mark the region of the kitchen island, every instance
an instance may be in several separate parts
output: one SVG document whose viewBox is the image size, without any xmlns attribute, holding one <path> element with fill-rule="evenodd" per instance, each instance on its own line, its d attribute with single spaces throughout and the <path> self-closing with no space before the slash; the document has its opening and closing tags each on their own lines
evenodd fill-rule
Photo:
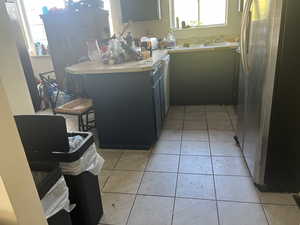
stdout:
<svg viewBox="0 0 300 225">
<path fill-rule="evenodd" d="M 167 74 L 164 68 L 165 64 L 163 63 L 168 56 L 167 51 L 162 51 L 158 50 L 153 52 L 153 57 L 149 59 L 145 60 L 114 65 L 104 65 L 99 62 L 86 62 L 74 65 L 66 68 L 66 72 L 71 76 L 81 76 L 83 81 L 84 88 L 88 95 L 92 98 L 96 115 L 96 125 L 99 138 L 99 144 L 101 148 L 144 149 L 149 149 L 159 136 L 165 115 L 166 111 L 166 84 L 167 86 L 166 78 Z"/>
</svg>

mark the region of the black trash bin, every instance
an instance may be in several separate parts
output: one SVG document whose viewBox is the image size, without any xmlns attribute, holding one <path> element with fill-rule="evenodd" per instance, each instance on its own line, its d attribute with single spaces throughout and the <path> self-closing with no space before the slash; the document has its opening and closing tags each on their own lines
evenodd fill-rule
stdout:
<svg viewBox="0 0 300 225">
<path fill-rule="evenodd" d="M 43 160 L 47 161 L 50 159 L 55 162 L 59 162 L 67 184 L 69 188 L 70 198 L 71 203 L 76 205 L 75 209 L 71 211 L 71 216 L 73 225 L 98 225 L 99 222 L 103 214 L 103 209 L 99 184 L 98 177 L 99 170 L 96 174 L 90 167 L 88 160 L 91 160 L 91 156 L 101 158 L 96 151 L 93 136 L 90 132 L 79 132 L 67 133 L 65 119 L 60 116 L 53 116 L 35 115 L 33 116 L 15 116 L 16 122 L 19 132 L 27 157 L 29 161 L 39 161 Z M 69 137 L 73 137 L 76 136 L 80 136 L 84 139 L 77 147 L 70 152 Z M 95 166 L 94 170 L 97 170 L 97 165 L 92 165 Z"/>
<path fill-rule="evenodd" d="M 60 169 L 57 165 L 46 163 L 30 163 L 31 170 L 36 187 L 44 209 L 45 216 L 49 225 L 72 225 L 70 214 L 69 212 L 71 209 L 69 198 L 68 189 L 65 181 Z"/>
</svg>

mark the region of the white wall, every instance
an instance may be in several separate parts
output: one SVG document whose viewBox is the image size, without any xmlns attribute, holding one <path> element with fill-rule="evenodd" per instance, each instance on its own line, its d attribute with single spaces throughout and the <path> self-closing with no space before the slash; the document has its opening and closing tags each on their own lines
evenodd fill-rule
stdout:
<svg viewBox="0 0 300 225">
<path fill-rule="evenodd" d="M 13 118 L 13 114 L 31 114 L 34 112 L 29 93 L 21 65 L 18 56 L 13 36 L 10 31 L 9 22 L 4 4 L 4 1 L 0 1 L 0 66 L 0 141 L 1 145 L 0 150 L 1 154 L 0 161 L 0 175 L 1 179 L 0 186 L 1 191 L 0 199 L 1 203 L 0 207 L 1 211 L 0 219 L 0 224 L 8 224 L 7 220 L 12 224 L 18 223 L 18 225 L 47 225 L 46 221 L 44 217 L 43 210 L 34 184 L 21 141 Z"/>
<path fill-rule="evenodd" d="M 9 20 L 3 1 L 0 1 L 0 50 L 1 48 L 0 57 L 0 78 L 2 82 L 9 101 L 10 106 L 14 114 L 33 114 L 34 112 L 33 106 L 24 74 L 17 51 L 16 46 L 15 38 L 11 32 Z"/>
<path fill-rule="evenodd" d="M 1 196 L 4 199 L 9 197 L 11 204 L 1 205 L 1 211 L 6 205 L 8 216 L 12 224 L 17 220 L 19 225 L 47 225 L 46 221 L 43 214 L 43 210 L 34 184 L 24 151 L 13 117 L 3 85 L 0 80 L 0 134 L 1 146 L 0 169 L 0 175 L 3 180 L 8 195 L 7 197 Z M 16 218 L 14 219 L 13 210 Z M 0 222 L 1 225 L 5 223 Z"/>
<path fill-rule="evenodd" d="M 17 219 L 9 197 L 7 193 L 6 188 L 2 179 L 0 175 L 0 224 L 11 225 L 17 225 Z"/>
<path fill-rule="evenodd" d="M 207 39 L 214 38 L 217 36 L 223 35 L 229 39 L 239 36 L 240 32 L 241 14 L 238 10 L 238 0 L 229 0 L 228 10 L 228 25 L 224 27 L 204 28 L 195 28 L 175 31 L 176 38 L 180 42 L 185 42 L 196 43 L 201 42 Z M 170 30 L 170 19 L 171 15 L 170 6 L 170 0 L 161 0 L 162 20 L 156 21 L 134 22 L 129 29 L 135 36 L 140 36 L 144 35 L 151 34 L 161 37 L 166 36 Z M 121 33 L 123 26 L 121 18 L 121 11 L 120 0 L 111 0 L 111 7 L 112 19 L 115 33 Z"/>
<path fill-rule="evenodd" d="M 39 79 L 39 73 L 46 72 L 54 70 L 53 67 L 51 56 L 32 56 L 31 58 L 32 66 L 34 71 L 34 75 Z"/>
</svg>

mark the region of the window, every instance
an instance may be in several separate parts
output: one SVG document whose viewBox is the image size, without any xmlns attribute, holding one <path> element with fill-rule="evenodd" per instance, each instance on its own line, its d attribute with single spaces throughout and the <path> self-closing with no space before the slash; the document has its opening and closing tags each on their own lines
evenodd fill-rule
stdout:
<svg viewBox="0 0 300 225">
<path fill-rule="evenodd" d="M 46 47 L 48 44 L 46 34 L 44 28 L 43 22 L 39 16 L 43 13 L 41 9 L 45 6 L 49 8 L 64 8 L 65 6 L 65 1 L 63 0 L 23 0 L 23 1 L 25 12 L 26 17 L 29 28 L 28 27 L 31 38 L 31 42 L 35 43 L 40 42 L 40 43 L 45 45 Z"/>
<path fill-rule="evenodd" d="M 174 8 L 173 16 L 173 20 L 174 28 L 182 28 L 182 22 L 184 22 L 186 27 L 210 26 L 226 25 L 227 13 L 227 0 L 173 0 L 173 10 Z"/>
<path fill-rule="evenodd" d="M 45 5 L 48 9 L 55 8 L 65 8 L 65 0 L 22 0 L 23 6 L 22 8 L 24 12 L 22 14 L 24 15 L 25 19 L 25 28 L 27 31 L 28 35 L 27 40 L 29 44 L 29 51 L 34 54 L 35 50 L 33 50 L 35 43 L 39 42 L 40 43 L 47 47 L 48 43 L 42 19 L 40 17 L 43 13 L 42 9 Z M 109 0 L 104 0 L 104 9 L 110 12 L 110 4 Z M 113 32 L 112 25 L 111 16 L 111 14 L 109 19 L 111 32 L 112 33 Z"/>
</svg>

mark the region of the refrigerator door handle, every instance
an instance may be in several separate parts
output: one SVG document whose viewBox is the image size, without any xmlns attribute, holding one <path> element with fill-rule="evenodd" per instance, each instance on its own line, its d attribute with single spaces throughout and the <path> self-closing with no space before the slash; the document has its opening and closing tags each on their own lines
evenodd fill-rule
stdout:
<svg viewBox="0 0 300 225">
<path fill-rule="evenodd" d="M 247 0 L 245 6 L 244 12 L 242 17 L 241 34 L 241 57 L 242 67 L 244 72 L 247 73 L 249 72 L 250 68 L 247 56 L 247 46 L 246 48 L 247 43 L 247 39 L 248 21 L 252 4 L 253 0 Z"/>
</svg>

